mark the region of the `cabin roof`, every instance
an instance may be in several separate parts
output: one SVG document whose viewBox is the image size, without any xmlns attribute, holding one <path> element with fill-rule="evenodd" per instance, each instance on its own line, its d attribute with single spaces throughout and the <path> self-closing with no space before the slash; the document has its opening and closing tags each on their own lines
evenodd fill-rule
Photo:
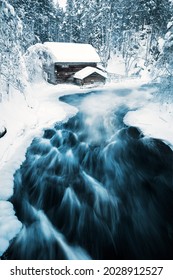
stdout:
<svg viewBox="0 0 173 280">
<path fill-rule="evenodd" d="M 51 52 L 53 61 L 55 63 L 76 63 L 74 62 L 80 63 L 78 62 L 85 63 L 98 63 L 100 62 L 100 58 L 94 47 L 89 44 L 69 43 L 49 42 L 45 42 L 44 44 L 47 49 Z"/>
<path fill-rule="evenodd" d="M 103 72 L 103 71 L 93 67 L 86 67 L 81 70 L 75 73 L 73 77 L 77 79 L 80 79 L 81 80 L 91 75 L 91 74 L 96 73 L 100 75 L 105 78 L 107 78 L 107 73 Z"/>
</svg>

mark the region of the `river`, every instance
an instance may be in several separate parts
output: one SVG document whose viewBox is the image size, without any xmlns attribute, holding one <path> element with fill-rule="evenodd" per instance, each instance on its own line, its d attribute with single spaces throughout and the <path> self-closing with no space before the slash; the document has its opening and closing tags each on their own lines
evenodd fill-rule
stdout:
<svg viewBox="0 0 173 280">
<path fill-rule="evenodd" d="M 61 102 L 65 102 L 78 108 L 78 114 L 63 123 L 58 123 L 49 129 L 45 129 L 42 137 L 34 139 L 27 151 L 26 158 L 21 167 L 14 175 L 14 194 L 11 200 L 14 206 L 18 219 L 22 222 L 23 226 L 21 231 L 11 244 L 4 256 L 8 259 L 124 259 L 173 259 L 173 153 L 169 147 L 160 140 L 146 137 L 141 132 L 137 127 L 128 127 L 123 123 L 123 119 L 127 112 L 138 108 L 140 97 L 144 89 L 140 89 L 134 97 L 134 90 L 128 88 L 111 91 L 92 91 L 86 94 L 67 95 L 60 98 Z"/>
</svg>

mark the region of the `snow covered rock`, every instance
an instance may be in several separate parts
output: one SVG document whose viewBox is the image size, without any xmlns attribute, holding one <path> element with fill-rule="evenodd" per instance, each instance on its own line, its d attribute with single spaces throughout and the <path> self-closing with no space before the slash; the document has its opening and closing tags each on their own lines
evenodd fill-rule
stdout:
<svg viewBox="0 0 173 280">
<path fill-rule="evenodd" d="M 7 132 L 7 131 L 6 127 L 0 125 L 0 138 L 4 136 Z"/>
</svg>

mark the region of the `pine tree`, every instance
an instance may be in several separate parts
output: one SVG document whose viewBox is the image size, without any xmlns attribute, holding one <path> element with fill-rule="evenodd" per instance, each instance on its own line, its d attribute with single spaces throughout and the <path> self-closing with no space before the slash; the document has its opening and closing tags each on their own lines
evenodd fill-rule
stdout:
<svg viewBox="0 0 173 280">
<path fill-rule="evenodd" d="M 32 35 L 33 42 L 33 44 L 37 42 L 54 41 L 57 39 L 59 32 L 60 14 L 63 10 L 58 7 L 60 6 L 54 4 L 53 0 L 37 0 L 39 1 L 31 0 L 25 1 L 15 0 L 11 1 L 15 8 L 18 15 L 21 19 L 22 20 L 25 27 L 27 34 L 29 29 Z"/>
</svg>

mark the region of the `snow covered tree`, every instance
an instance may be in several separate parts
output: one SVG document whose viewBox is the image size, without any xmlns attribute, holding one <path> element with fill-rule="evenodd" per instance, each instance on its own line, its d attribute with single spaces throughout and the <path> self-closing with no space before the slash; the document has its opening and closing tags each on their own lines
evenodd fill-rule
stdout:
<svg viewBox="0 0 173 280">
<path fill-rule="evenodd" d="M 150 17 L 150 25 L 153 26 L 154 32 L 156 32 L 160 35 L 161 35 L 165 34 L 167 27 L 167 25 L 169 21 L 171 18 L 173 10 L 172 8 L 172 4 L 170 0 L 150 0 L 151 4 Z"/>
<path fill-rule="evenodd" d="M 160 82 L 160 90 L 158 93 L 157 98 L 160 98 L 163 103 L 168 104 L 166 105 L 171 104 L 171 108 L 172 107 L 173 97 L 173 55 L 172 57 L 173 49 L 173 17 L 172 20 L 168 23 L 167 27 L 167 31 L 164 37 L 164 39 L 162 38 L 159 39 L 160 51 L 160 53 L 159 58 L 155 64 L 155 68 L 153 70 L 153 77 Z"/>
<path fill-rule="evenodd" d="M 27 75 L 25 69 L 25 65 L 23 60 L 21 47 L 22 37 L 22 23 L 17 16 L 15 12 L 13 7 L 5 0 L 0 0 L 0 24 L 1 28 L 0 45 L 0 68 L 1 90 L 1 100 L 5 98 L 6 94 L 9 96 L 10 91 L 10 87 L 15 88 L 21 92 L 24 92 L 26 85 L 26 79 Z"/>
<path fill-rule="evenodd" d="M 38 43 L 28 48 L 27 52 L 25 53 L 24 58 L 28 75 L 28 78 L 29 82 L 33 83 L 34 82 L 36 83 L 42 81 L 44 77 L 46 81 L 46 75 L 44 72 L 44 64 L 49 65 L 53 64 L 52 63 L 52 58 L 51 54 L 48 50 L 43 44 Z"/>
<path fill-rule="evenodd" d="M 90 9 L 90 18 L 91 22 L 90 29 L 89 42 L 98 50 L 104 64 L 105 64 L 109 57 L 110 53 L 110 49 L 111 43 L 110 45 L 111 31 L 111 23 L 112 25 L 111 16 L 111 1 L 93 1 L 93 4 Z"/>
<path fill-rule="evenodd" d="M 67 0 L 66 9 L 63 20 L 62 32 L 64 33 L 64 37 L 63 41 L 66 42 L 70 42 L 83 43 L 88 41 L 88 33 L 91 31 L 87 28 L 89 28 L 88 19 L 89 21 L 88 15 L 89 17 L 88 8 L 89 4 L 88 2 L 86 3 L 82 0 L 83 1 L 73 0 Z"/>
<path fill-rule="evenodd" d="M 11 2 L 14 6 L 18 15 L 23 22 L 25 27 L 26 27 L 26 30 L 30 30 L 31 34 L 32 34 L 33 44 L 37 42 L 54 41 L 56 40 L 58 36 L 57 36 L 59 28 L 60 20 L 61 22 L 60 14 L 62 11 L 59 6 L 55 4 L 53 0 L 37 0 L 39 1 L 31 0 L 24 1 L 16 0 L 11 1 Z"/>
</svg>

